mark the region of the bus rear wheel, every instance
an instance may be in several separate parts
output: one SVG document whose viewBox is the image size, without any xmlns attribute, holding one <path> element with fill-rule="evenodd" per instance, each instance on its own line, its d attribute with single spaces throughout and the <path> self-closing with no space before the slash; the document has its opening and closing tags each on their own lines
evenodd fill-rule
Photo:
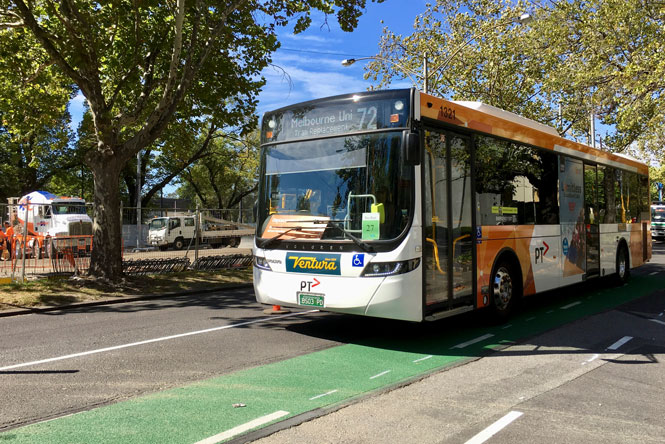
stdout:
<svg viewBox="0 0 665 444">
<path fill-rule="evenodd" d="M 625 244 L 621 244 L 617 252 L 616 263 L 616 269 L 615 280 L 618 285 L 622 285 L 627 282 L 630 278 L 630 269 L 629 258 L 627 250 Z"/>
<path fill-rule="evenodd" d="M 514 270 L 514 266 L 509 261 L 503 260 L 496 265 L 492 274 L 491 286 L 492 304 L 492 308 L 495 316 L 498 320 L 502 321 L 508 318 L 512 312 L 517 300 L 520 298 L 520 290 L 521 286 L 517 274 Z"/>
</svg>

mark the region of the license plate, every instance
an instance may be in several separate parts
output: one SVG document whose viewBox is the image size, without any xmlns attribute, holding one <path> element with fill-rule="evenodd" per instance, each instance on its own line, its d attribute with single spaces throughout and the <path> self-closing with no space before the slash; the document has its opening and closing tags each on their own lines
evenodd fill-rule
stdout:
<svg viewBox="0 0 665 444">
<path fill-rule="evenodd" d="M 324 294 L 304 293 L 298 293 L 298 304 L 305 306 L 317 307 L 324 308 Z"/>
</svg>

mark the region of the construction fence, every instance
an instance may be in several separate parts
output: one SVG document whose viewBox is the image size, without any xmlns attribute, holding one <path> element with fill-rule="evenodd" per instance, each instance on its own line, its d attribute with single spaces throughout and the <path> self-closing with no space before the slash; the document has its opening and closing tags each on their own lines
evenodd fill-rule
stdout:
<svg viewBox="0 0 665 444">
<path fill-rule="evenodd" d="M 191 269 L 210 271 L 226 268 L 245 267 L 251 265 L 251 251 L 255 227 L 252 210 L 224 209 L 154 209 L 120 208 L 122 227 L 122 246 L 123 268 L 126 274 L 142 274 L 165 273 Z M 16 204 L 0 204 L 0 221 L 3 233 L 0 237 L 0 280 L 9 279 L 19 281 L 34 275 L 52 275 L 83 274 L 89 269 L 91 252 L 94 247 L 92 234 L 93 206 L 80 203 L 70 205 L 38 204 L 21 205 Z"/>
</svg>

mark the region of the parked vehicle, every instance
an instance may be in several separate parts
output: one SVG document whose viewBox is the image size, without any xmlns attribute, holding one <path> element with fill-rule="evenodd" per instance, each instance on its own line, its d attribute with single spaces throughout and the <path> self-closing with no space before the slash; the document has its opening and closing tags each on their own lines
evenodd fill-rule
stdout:
<svg viewBox="0 0 665 444">
<path fill-rule="evenodd" d="M 254 231 L 252 227 L 246 226 L 225 220 L 212 217 L 199 213 L 197 227 L 197 214 L 184 214 L 153 218 L 149 224 L 148 244 L 157 247 L 161 250 L 165 250 L 170 247 L 179 250 L 195 244 L 197 238 L 200 245 L 209 245 L 214 248 L 223 246 L 238 247 L 242 236 L 253 235 Z M 195 234 L 198 227 L 198 236 Z"/>
<path fill-rule="evenodd" d="M 65 247 L 72 247 L 90 252 L 92 244 L 92 221 L 86 210 L 85 201 L 79 197 L 58 196 L 45 191 L 34 191 L 20 198 L 14 197 L 9 199 L 10 220 L 15 228 L 14 246 L 17 257 L 21 257 L 24 251 L 33 257 L 40 258 L 44 255 L 52 257 L 60 250 Z"/>
<path fill-rule="evenodd" d="M 651 222 L 652 238 L 656 240 L 661 240 L 665 241 L 665 202 L 654 202 L 651 206 Z"/>
</svg>

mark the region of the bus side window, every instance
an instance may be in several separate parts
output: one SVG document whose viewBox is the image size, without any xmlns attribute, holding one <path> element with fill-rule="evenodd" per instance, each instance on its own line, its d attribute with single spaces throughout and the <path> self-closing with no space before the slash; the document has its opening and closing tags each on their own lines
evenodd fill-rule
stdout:
<svg viewBox="0 0 665 444">
<path fill-rule="evenodd" d="M 559 222 L 558 183 L 558 156 L 550 152 L 515 143 L 511 143 L 485 136 L 477 136 L 476 167 L 477 218 L 479 225 L 555 224 Z"/>
<path fill-rule="evenodd" d="M 598 215 L 600 224 L 616 223 L 616 196 L 614 189 L 615 170 L 610 167 L 599 165 L 597 170 L 598 178 L 598 197 L 599 213 Z"/>
</svg>

